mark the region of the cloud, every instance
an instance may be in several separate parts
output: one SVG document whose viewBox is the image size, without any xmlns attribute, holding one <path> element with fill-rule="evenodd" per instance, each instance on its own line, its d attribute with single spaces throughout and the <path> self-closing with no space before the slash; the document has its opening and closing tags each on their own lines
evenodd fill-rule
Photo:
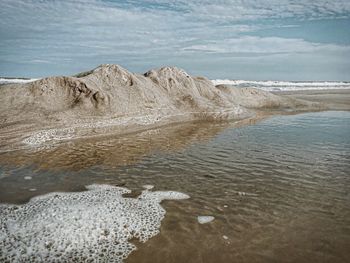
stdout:
<svg viewBox="0 0 350 263">
<path fill-rule="evenodd" d="M 180 11 L 189 16 L 195 16 L 204 20 L 214 19 L 218 21 L 229 20 L 246 20 L 266 18 L 293 18 L 314 19 L 343 17 L 349 17 L 350 7 L 350 2 L 347 0 L 336 0 L 332 1 L 326 0 L 319 0 L 315 1 L 307 0 L 227 0 L 193 0 L 189 1 L 185 0 L 143 0 L 144 5 L 149 10 L 159 9 L 160 6 L 167 10 L 175 10 Z M 129 8 L 138 8 L 140 1 L 126 1 Z"/>
<path fill-rule="evenodd" d="M 196 6 L 197 11 L 201 16 L 210 17 L 218 19 L 222 18 L 234 20 L 246 20 L 251 19 L 274 18 L 272 19 L 281 18 L 314 19 L 342 17 L 346 14 L 348 17 L 350 9 L 350 2 L 346 0 L 335 1 L 321 0 L 316 1 L 300 0 L 254 0 L 242 1 L 236 0 L 230 1 L 204 1 L 207 3 Z"/>
<path fill-rule="evenodd" d="M 45 64 L 49 64 L 53 63 L 47 60 L 35 59 L 28 62 L 34 63 Z"/>
<path fill-rule="evenodd" d="M 322 52 L 350 52 L 350 46 L 348 45 L 325 44 L 319 43 L 308 42 L 302 39 L 285 38 L 275 37 L 267 37 L 245 36 L 233 39 L 226 39 L 211 41 L 206 44 L 194 45 L 183 48 L 183 52 L 199 52 L 222 53 L 236 53 L 259 54 L 264 54 L 268 55 L 272 54 L 291 53 L 299 53 Z"/>
<path fill-rule="evenodd" d="M 350 0 L 320 0 L 316 1 L 306 0 L 186 0 L 126 0 L 122 1 L 84 0 L 1 0 L 0 17 L 0 74 L 18 74 L 32 68 L 46 75 L 59 73 L 68 74 L 104 63 L 119 63 L 135 71 L 140 71 L 149 66 L 160 66 L 166 64 L 181 64 L 177 66 L 197 67 L 194 60 L 205 59 L 208 65 L 216 58 L 208 55 L 224 56 L 228 54 L 238 54 L 242 56 L 305 53 L 343 54 L 348 51 L 348 46 L 335 45 L 330 38 L 327 44 L 308 41 L 291 36 L 287 38 L 257 36 L 260 31 L 273 29 L 290 30 L 300 26 L 299 22 L 304 20 L 350 18 Z M 210 69 L 205 69 L 201 74 L 207 74 Z M 15 69 L 18 73 L 9 72 Z"/>
</svg>

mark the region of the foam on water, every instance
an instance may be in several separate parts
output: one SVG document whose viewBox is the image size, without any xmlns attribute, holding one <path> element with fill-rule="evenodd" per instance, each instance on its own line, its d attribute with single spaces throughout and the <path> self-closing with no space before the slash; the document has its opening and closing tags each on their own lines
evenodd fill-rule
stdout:
<svg viewBox="0 0 350 263">
<path fill-rule="evenodd" d="M 122 126 L 130 124 L 145 125 L 149 125 L 158 122 L 162 119 L 159 115 L 155 114 L 154 115 L 150 115 L 131 117 L 119 118 L 116 120 L 110 120 L 110 119 L 88 123 L 80 123 L 73 125 L 69 128 L 62 128 L 42 130 L 37 132 L 33 133 L 22 141 L 25 144 L 32 146 L 37 146 L 47 142 L 57 141 L 68 140 L 73 138 L 76 130 L 83 129 L 101 128 L 115 126 Z"/>
<path fill-rule="evenodd" d="M 326 82 L 318 81 L 260 81 L 235 80 L 222 79 L 211 80 L 215 86 L 216 85 L 223 84 L 228 85 L 232 85 L 238 87 L 251 87 L 260 89 L 268 91 L 283 91 L 304 90 L 311 90 L 334 89 L 350 89 L 350 82 L 342 82 L 324 81 Z"/>
<path fill-rule="evenodd" d="M 184 113 L 177 114 L 173 114 L 164 116 L 157 114 L 144 115 L 131 117 L 123 117 L 115 119 L 108 119 L 100 121 L 96 121 L 84 123 L 79 123 L 72 125 L 68 128 L 56 128 L 43 130 L 32 133 L 29 136 L 22 140 L 23 143 L 29 146 L 39 146 L 45 143 L 73 139 L 76 137 L 76 132 L 82 129 L 95 129 L 109 127 L 120 127 L 130 125 L 136 125 L 145 126 L 155 124 L 159 122 L 163 119 L 176 117 L 183 116 L 189 116 L 195 114 L 204 116 L 208 113 L 216 119 L 231 119 L 230 114 L 236 117 L 245 113 L 245 109 L 238 105 L 227 111 L 218 111 L 196 112 L 193 111 Z"/>
<path fill-rule="evenodd" d="M 150 185 L 146 184 L 148 185 L 143 185 L 143 188 L 149 190 L 153 189 L 154 187 L 154 185 Z"/>
<path fill-rule="evenodd" d="M 158 234 L 161 222 L 166 212 L 160 205 L 161 201 L 167 199 L 175 200 L 189 198 L 189 196 L 182 193 L 170 191 L 154 191 L 144 190 L 138 198 L 126 198 L 121 195 L 131 193 L 129 189 L 107 185 L 89 185 L 86 192 L 64 193 L 52 193 L 34 198 L 24 205 L 14 205 L 0 204 L 0 262 L 121 262 L 137 247 L 128 240 L 136 238 L 143 242 Z"/>
<path fill-rule="evenodd" d="M 200 224 L 205 224 L 210 222 L 214 220 L 216 218 L 212 216 L 198 216 L 197 219 Z"/>
<path fill-rule="evenodd" d="M 23 142 L 24 143 L 28 145 L 39 145 L 48 141 L 56 140 L 57 141 L 70 139 L 73 137 L 74 129 L 75 128 L 63 128 L 61 129 L 56 129 L 44 130 L 34 133 L 30 136 L 24 139 Z"/>
</svg>

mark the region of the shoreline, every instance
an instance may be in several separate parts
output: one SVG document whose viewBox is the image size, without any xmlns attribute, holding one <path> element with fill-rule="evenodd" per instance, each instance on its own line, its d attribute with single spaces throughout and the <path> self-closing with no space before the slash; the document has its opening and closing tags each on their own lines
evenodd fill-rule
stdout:
<svg viewBox="0 0 350 263">
<path fill-rule="evenodd" d="M 317 102 L 325 104 L 329 108 L 326 110 L 350 110 L 350 89 L 327 89 L 323 90 L 309 90 L 287 91 L 283 91 L 271 92 L 274 94 L 286 97 L 298 99 L 305 100 L 313 102 Z"/>
</svg>

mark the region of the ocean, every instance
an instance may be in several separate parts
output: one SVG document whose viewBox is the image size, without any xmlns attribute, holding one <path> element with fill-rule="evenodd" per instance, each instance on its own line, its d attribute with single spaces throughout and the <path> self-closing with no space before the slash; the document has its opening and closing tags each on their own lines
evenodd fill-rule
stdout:
<svg viewBox="0 0 350 263">
<path fill-rule="evenodd" d="M 315 90 L 338 89 L 350 89 L 350 81 L 256 81 L 240 80 L 218 79 L 214 79 L 216 80 L 211 80 L 214 85 L 224 84 L 227 85 L 232 85 L 236 87 L 251 87 L 268 91 L 282 91 L 305 90 Z M 27 83 L 32 82 L 38 80 L 37 78 L 0 78 L 0 85 L 9 84 L 23 83 Z"/>
</svg>

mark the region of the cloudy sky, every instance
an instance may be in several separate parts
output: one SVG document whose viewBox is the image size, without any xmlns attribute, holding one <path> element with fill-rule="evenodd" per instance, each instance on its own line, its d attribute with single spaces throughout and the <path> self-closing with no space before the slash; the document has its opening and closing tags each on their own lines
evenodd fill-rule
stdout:
<svg viewBox="0 0 350 263">
<path fill-rule="evenodd" d="M 17 76 L 40 77 L 52 75 L 69 75 L 93 68 L 100 64 L 109 63 L 119 64 L 133 72 L 144 72 L 149 69 L 166 65 L 173 65 L 183 68 L 189 73 L 214 78 L 261 80 L 267 79 L 282 80 L 350 80 L 350 0 L 156 0 L 36 0 L 0 0 L 0 76 Z"/>
</svg>

